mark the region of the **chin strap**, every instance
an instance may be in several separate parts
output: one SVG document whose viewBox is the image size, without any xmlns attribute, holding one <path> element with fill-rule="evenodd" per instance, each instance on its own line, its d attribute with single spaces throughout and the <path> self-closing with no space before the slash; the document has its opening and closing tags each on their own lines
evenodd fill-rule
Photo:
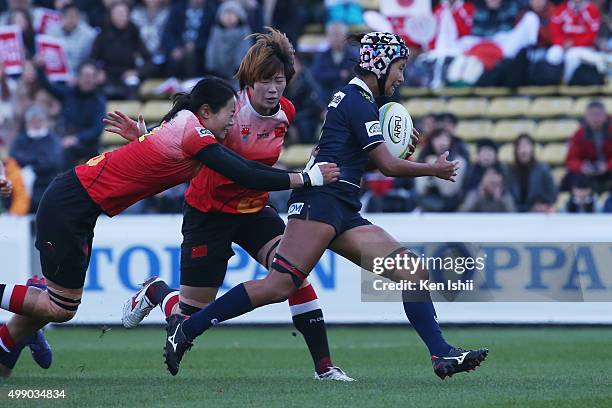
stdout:
<svg viewBox="0 0 612 408">
<path fill-rule="evenodd" d="M 387 74 L 384 74 L 377 78 L 378 87 L 379 91 L 379 96 L 385 96 L 385 86 L 387 78 Z"/>
</svg>

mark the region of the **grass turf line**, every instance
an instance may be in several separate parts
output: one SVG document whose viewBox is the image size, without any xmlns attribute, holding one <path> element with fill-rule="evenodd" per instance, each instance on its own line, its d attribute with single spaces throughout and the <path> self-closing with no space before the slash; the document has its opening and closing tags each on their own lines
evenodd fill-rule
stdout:
<svg viewBox="0 0 612 408">
<path fill-rule="evenodd" d="M 47 371 L 37 368 L 26 349 L 11 378 L 0 385 L 0 406 L 133 407 L 256 407 L 313 407 L 328 406 L 375 407 L 398 406 L 431 407 L 612 407 L 612 328 L 450 328 L 445 331 L 446 338 L 453 344 L 464 347 L 488 347 L 491 351 L 487 361 L 475 372 L 459 374 L 442 382 L 433 373 L 426 349 L 411 329 L 401 327 L 329 328 L 333 362 L 359 381 L 354 383 L 314 382 L 311 360 L 300 334 L 293 336 L 294 328 L 219 328 L 212 330 L 198 340 L 195 347 L 187 353 L 177 377 L 172 377 L 165 369 L 162 356 L 163 334 L 162 329 L 146 328 L 130 330 L 114 328 L 101 336 L 101 331 L 93 329 L 65 329 L 48 331 L 47 336 L 54 349 L 54 365 Z M 66 398 L 62 400 L 10 400 L 7 396 L 9 389 L 65 389 Z"/>
</svg>

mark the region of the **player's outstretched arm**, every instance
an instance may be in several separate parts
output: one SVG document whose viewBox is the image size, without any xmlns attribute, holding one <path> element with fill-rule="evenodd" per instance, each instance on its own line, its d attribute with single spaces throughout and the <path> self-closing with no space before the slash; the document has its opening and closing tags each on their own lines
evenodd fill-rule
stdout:
<svg viewBox="0 0 612 408">
<path fill-rule="evenodd" d="M 393 177 L 409 177 L 432 176 L 452 181 L 454 182 L 459 163 L 457 160 L 451 162 L 447 160 L 449 153 L 448 151 L 442 154 L 433 164 L 423 163 L 418 163 L 400 159 L 394 156 L 389 152 L 384 143 L 381 143 L 369 153 L 369 157 L 380 171 L 386 176 Z"/>
<path fill-rule="evenodd" d="M 106 126 L 106 131 L 117 134 L 122 137 L 130 141 L 134 140 L 148 132 L 142 115 L 139 115 L 138 122 L 133 120 L 123 113 L 119 111 L 115 111 L 113 112 L 108 112 L 106 116 L 103 120 Z"/>
<path fill-rule="evenodd" d="M 12 191 L 12 185 L 9 180 L 6 179 L 4 165 L 1 160 L 0 163 L 0 197 L 8 197 L 11 195 Z"/>
<path fill-rule="evenodd" d="M 247 160 L 237 155 L 224 146 L 217 144 L 212 144 L 205 147 L 196 154 L 195 158 L 211 169 L 234 181 L 244 187 L 262 191 L 277 191 L 308 186 L 319 186 L 337 181 L 340 174 L 339 168 L 334 164 L 327 163 L 315 166 L 307 172 L 298 173 L 280 170 Z"/>
</svg>

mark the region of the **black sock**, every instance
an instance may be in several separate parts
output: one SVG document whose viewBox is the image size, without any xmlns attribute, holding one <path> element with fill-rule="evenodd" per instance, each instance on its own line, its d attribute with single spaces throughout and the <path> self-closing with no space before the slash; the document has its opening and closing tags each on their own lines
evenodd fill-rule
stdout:
<svg viewBox="0 0 612 408">
<path fill-rule="evenodd" d="M 164 299 L 168 294 L 177 291 L 171 288 L 163 281 L 159 281 L 152 284 L 148 287 L 145 295 L 154 305 L 158 305 L 162 303 Z"/>
<path fill-rule="evenodd" d="M 333 365 L 331 361 L 323 314 L 321 309 L 316 309 L 308 312 L 296 315 L 292 317 L 296 329 L 302 334 L 306 342 L 314 363 L 317 373 L 321 374 L 327 371 L 327 369 Z"/>
</svg>

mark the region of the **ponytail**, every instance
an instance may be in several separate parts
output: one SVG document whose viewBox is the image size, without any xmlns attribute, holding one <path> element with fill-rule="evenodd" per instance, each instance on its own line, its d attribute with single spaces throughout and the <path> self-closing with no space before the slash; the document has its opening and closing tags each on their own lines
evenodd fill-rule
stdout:
<svg viewBox="0 0 612 408">
<path fill-rule="evenodd" d="M 175 94 L 171 97 L 173 105 L 169 112 L 163 117 L 162 122 L 170 121 L 180 110 L 188 110 L 195 114 L 204 104 L 208 105 L 213 113 L 215 113 L 225 106 L 230 99 L 236 96 L 236 93 L 228 82 L 216 77 L 208 77 L 199 81 L 192 89 L 189 93 L 182 92 Z"/>
</svg>

